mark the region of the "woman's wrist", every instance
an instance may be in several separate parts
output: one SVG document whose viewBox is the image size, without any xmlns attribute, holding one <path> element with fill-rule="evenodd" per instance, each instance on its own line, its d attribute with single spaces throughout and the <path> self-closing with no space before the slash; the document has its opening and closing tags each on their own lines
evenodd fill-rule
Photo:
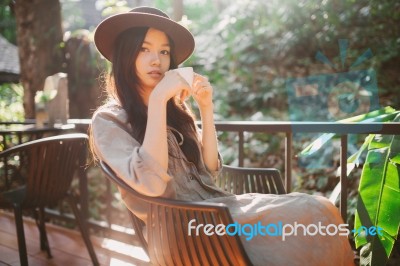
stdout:
<svg viewBox="0 0 400 266">
<path fill-rule="evenodd" d="M 168 101 L 167 97 L 166 97 L 160 93 L 161 92 L 157 90 L 153 90 L 150 94 L 149 99 L 149 105 L 155 103 L 153 104 L 160 105 L 166 105 L 167 101 Z"/>
<path fill-rule="evenodd" d="M 213 107 L 209 107 L 211 108 L 200 109 L 200 114 L 201 120 L 203 127 L 208 126 L 206 125 L 214 126 L 214 118 Z"/>
<path fill-rule="evenodd" d="M 212 102 L 208 105 L 203 106 L 199 106 L 199 109 L 201 117 L 205 116 L 209 116 L 213 117 L 214 110 L 214 106 Z"/>
</svg>

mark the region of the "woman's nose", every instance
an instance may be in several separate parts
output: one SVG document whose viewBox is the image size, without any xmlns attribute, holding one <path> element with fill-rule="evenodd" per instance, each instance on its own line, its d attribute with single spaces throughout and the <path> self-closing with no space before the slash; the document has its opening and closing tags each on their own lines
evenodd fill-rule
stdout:
<svg viewBox="0 0 400 266">
<path fill-rule="evenodd" d="M 151 64 L 152 65 L 159 65 L 160 63 L 160 58 L 158 53 L 152 53 Z"/>
</svg>

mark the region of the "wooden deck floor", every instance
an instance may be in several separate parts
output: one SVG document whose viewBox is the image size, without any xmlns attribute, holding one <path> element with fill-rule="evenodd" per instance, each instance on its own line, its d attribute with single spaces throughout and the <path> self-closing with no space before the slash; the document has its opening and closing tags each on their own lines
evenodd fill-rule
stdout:
<svg viewBox="0 0 400 266">
<path fill-rule="evenodd" d="M 47 254 L 40 250 L 39 235 L 34 219 L 24 218 L 24 228 L 28 255 L 29 265 L 37 266 L 58 265 L 78 266 L 83 265 L 92 265 L 89 255 L 82 239 L 78 231 L 71 230 L 50 224 L 46 224 L 47 233 L 52 252 L 53 258 L 47 260 Z M 148 258 L 141 248 L 130 245 L 109 239 L 91 236 L 92 242 L 96 251 L 97 256 L 101 265 L 127 265 L 150 266 Z M 14 219 L 11 213 L 0 211 L 0 265 L 19 265 L 19 257 L 17 240 Z"/>
</svg>

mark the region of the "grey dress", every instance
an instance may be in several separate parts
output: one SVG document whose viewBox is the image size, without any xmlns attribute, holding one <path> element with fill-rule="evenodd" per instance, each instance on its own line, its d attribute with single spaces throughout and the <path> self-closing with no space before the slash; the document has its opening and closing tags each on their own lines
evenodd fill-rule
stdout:
<svg viewBox="0 0 400 266">
<path fill-rule="evenodd" d="M 94 114 L 92 120 L 93 142 L 96 155 L 105 162 L 135 190 L 145 195 L 157 197 L 164 197 L 190 201 L 205 201 L 223 203 L 227 205 L 234 220 L 242 224 L 256 224 L 260 222 L 264 224 L 283 222 L 292 224 L 296 222 L 304 224 L 340 224 L 342 221 L 336 207 L 324 198 L 300 193 L 292 193 L 285 195 L 246 194 L 237 196 L 221 190 L 213 183 L 221 168 L 222 162 L 220 157 L 219 164 L 219 170 L 214 172 L 207 169 L 201 156 L 198 170 L 193 163 L 188 161 L 179 147 L 180 140 L 175 137 L 173 128 L 168 128 L 167 132 L 169 156 L 168 171 L 164 171 L 160 165 L 148 154 L 141 147 L 140 143 L 131 136 L 131 127 L 127 120 L 126 112 L 115 102 L 111 102 L 98 109 Z M 254 265 L 353 265 L 353 255 L 346 236 L 309 236 L 300 235 L 287 237 L 284 241 L 280 237 L 266 236 L 257 236 L 248 241 L 245 236 L 240 236 L 247 252 Z M 121 191 L 122 198 L 127 207 L 146 223 L 147 205 L 132 198 L 125 192 Z"/>
</svg>

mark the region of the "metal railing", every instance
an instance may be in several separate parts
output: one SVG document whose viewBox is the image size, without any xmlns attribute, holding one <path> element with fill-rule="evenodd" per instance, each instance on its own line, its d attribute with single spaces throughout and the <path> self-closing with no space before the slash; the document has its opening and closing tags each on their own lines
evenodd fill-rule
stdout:
<svg viewBox="0 0 400 266">
<path fill-rule="evenodd" d="M 340 203 L 340 213 L 345 222 L 347 218 L 347 193 L 341 193 L 348 190 L 347 181 L 347 162 L 348 140 L 348 135 L 353 134 L 365 134 L 376 133 L 388 135 L 400 135 L 400 122 L 380 123 L 376 122 L 370 123 L 349 123 L 327 122 L 286 122 L 280 121 L 262 122 L 240 121 L 232 121 L 230 122 L 223 121 L 215 123 L 217 131 L 233 131 L 238 133 L 239 141 L 238 140 L 239 158 L 239 166 L 243 166 L 244 158 L 244 132 L 259 132 L 268 134 L 275 133 L 285 133 L 285 158 L 284 171 L 286 191 L 291 192 L 291 182 L 292 178 L 291 174 L 293 153 L 293 133 L 332 133 L 340 135 L 340 164 L 341 168 L 340 177 L 341 190 Z"/>
<path fill-rule="evenodd" d="M 285 152 L 284 175 L 286 189 L 289 193 L 291 189 L 292 176 L 291 172 L 293 160 L 293 137 L 294 133 L 334 133 L 340 135 L 340 163 L 341 167 L 340 180 L 341 187 L 340 206 L 340 211 L 343 219 L 346 221 L 347 211 L 347 192 L 348 188 L 347 181 L 347 162 L 348 136 L 351 134 L 364 134 L 375 133 L 391 135 L 400 135 L 400 123 L 396 122 L 384 123 L 348 123 L 326 122 L 289 122 L 275 121 L 265 122 L 243 121 L 216 121 L 216 128 L 218 132 L 236 132 L 238 136 L 238 165 L 243 167 L 245 155 L 244 148 L 245 141 L 244 134 L 248 132 L 270 134 L 285 133 Z M 115 239 L 126 242 L 135 243 L 131 232 L 127 233 L 123 230 L 115 230 L 109 221 L 96 221 L 88 219 L 89 226 L 97 231 L 101 231 Z M 90 207 L 88 204 L 88 185 L 85 171 L 79 171 L 80 181 L 79 186 L 81 206 L 85 218 L 89 218 L 88 211 Z M 87 133 L 90 123 L 89 119 L 80 120 L 76 119 L 71 119 L 67 122 L 75 125 L 75 130 L 80 132 Z M 52 217 L 66 221 L 73 221 L 73 217 L 56 211 L 48 211 Z M 110 195 L 107 196 L 107 206 L 111 206 L 112 197 L 110 188 L 111 184 L 105 179 L 107 186 L 107 191 Z"/>
</svg>

